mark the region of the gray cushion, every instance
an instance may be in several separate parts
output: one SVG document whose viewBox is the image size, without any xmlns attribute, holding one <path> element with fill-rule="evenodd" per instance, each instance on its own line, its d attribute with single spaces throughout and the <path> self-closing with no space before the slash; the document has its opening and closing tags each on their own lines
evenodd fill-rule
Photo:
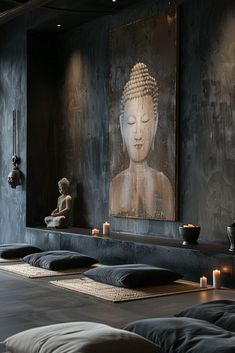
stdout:
<svg viewBox="0 0 235 353">
<path fill-rule="evenodd" d="M 62 270 L 89 266 L 99 261 L 93 258 L 81 253 L 64 250 L 59 250 L 57 251 L 48 251 L 29 255 L 23 258 L 23 260 L 33 266 L 39 267 L 52 270 Z"/>
<path fill-rule="evenodd" d="M 169 283 L 174 281 L 182 277 L 181 275 L 173 271 L 166 269 L 144 264 L 129 264 L 125 265 L 108 266 L 99 267 L 86 271 L 84 275 L 96 281 L 113 285 L 121 287 L 134 288 L 147 286 L 158 285 Z"/>
<path fill-rule="evenodd" d="M 162 353 L 181 353 L 185 352 L 196 353 L 235 353 L 235 334 L 229 331 L 224 330 L 211 323 L 201 320 L 182 317 L 178 317 L 176 318 L 161 318 L 141 320 L 127 324 L 123 329 L 136 333 L 150 340 L 160 346 Z"/>
<path fill-rule="evenodd" d="M 159 348 L 154 344 L 135 334 L 111 327 L 103 324 L 88 322 L 72 322 L 40 327 L 21 332 L 6 339 L 4 342 L 6 349 L 12 353 L 66 353 L 148 353 L 155 353 L 159 352 Z"/>
<path fill-rule="evenodd" d="M 174 316 L 181 317 L 189 317 L 208 321 L 214 324 L 227 330 L 235 332 L 235 300 L 217 300 L 215 301 L 211 301 L 189 307 Z"/>
<path fill-rule="evenodd" d="M 0 245 L 0 257 L 4 258 L 5 259 L 22 258 L 25 256 L 29 254 L 41 252 L 42 250 L 39 248 L 35 246 L 29 245 L 31 244 L 21 243 L 13 243 L 9 244 L 4 244 Z"/>
</svg>

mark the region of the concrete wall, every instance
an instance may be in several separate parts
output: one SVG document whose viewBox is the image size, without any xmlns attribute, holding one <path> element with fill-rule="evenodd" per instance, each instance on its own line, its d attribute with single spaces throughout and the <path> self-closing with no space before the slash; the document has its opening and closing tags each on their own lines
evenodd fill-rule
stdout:
<svg viewBox="0 0 235 353">
<path fill-rule="evenodd" d="M 225 226 L 232 223 L 235 215 L 235 204 L 233 195 L 235 190 L 235 67 L 235 46 L 232 34 L 235 30 L 235 2 L 226 0 L 222 2 L 216 1 L 188 1 L 182 10 L 181 45 L 181 87 L 180 91 L 181 107 L 181 136 L 180 140 L 181 160 L 181 210 L 182 220 L 190 219 L 202 225 L 202 232 L 204 237 L 211 241 L 227 241 Z"/>
<path fill-rule="evenodd" d="M 32 225 L 37 226 L 43 223 L 44 215 L 49 215 L 55 207 L 55 202 L 58 192 L 57 181 L 58 177 L 57 172 L 58 157 L 60 153 L 59 143 L 57 138 L 58 134 L 58 115 L 59 109 L 57 87 L 57 58 L 56 43 L 52 35 L 30 32 L 27 37 L 27 117 L 27 176 L 27 225 Z"/>
<path fill-rule="evenodd" d="M 114 218 L 110 219 L 113 230 L 142 234 L 152 234 L 178 238 L 178 223 L 189 222 L 201 224 L 201 240 L 212 242 L 228 242 L 226 234 L 226 225 L 231 224 L 235 214 L 234 192 L 235 188 L 235 125 L 235 90 L 234 86 L 235 70 L 234 62 L 235 52 L 233 37 L 235 26 L 235 4 L 233 0 L 217 1 L 190 0 L 181 6 L 179 40 L 180 54 L 179 77 L 179 173 L 179 222 L 167 222 Z M 109 160 L 109 145 L 108 137 L 109 115 L 108 83 L 109 75 L 109 31 L 113 28 L 156 13 L 163 2 L 148 1 L 122 13 L 118 16 L 104 17 L 66 34 L 57 41 L 58 73 L 57 77 L 58 91 L 62 105 L 57 104 L 62 113 L 58 115 L 55 121 L 59 129 L 56 144 L 60 149 L 49 150 L 47 155 L 50 161 L 58 159 L 58 164 L 52 164 L 48 170 L 40 167 L 42 161 L 36 159 L 40 172 L 36 175 L 37 166 L 28 165 L 28 175 L 30 197 L 28 207 L 33 209 L 30 225 L 42 224 L 44 214 L 56 200 L 56 190 L 51 191 L 52 183 L 47 182 L 44 189 L 41 181 L 44 174 L 54 182 L 55 178 L 65 175 L 72 181 L 71 189 L 74 199 L 74 224 L 87 227 L 100 226 L 108 216 Z M 26 110 L 25 106 L 26 94 L 25 86 L 26 78 L 26 39 L 24 29 L 20 31 L 15 27 L 15 33 L 5 32 L 1 37 L 0 65 L 1 84 L 6 86 L 0 92 L 2 128 L 0 146 L 1 150 L 0 161 L 1 182 L 0 203 L 1 211 L 0 232 L 1 241 L 12 241 L 16 237 L 23 238 L 25 219 L 25 189 L 9 190 L 6 181 L 11 156 L 9 144 L 11 140 L 10 117 L 15 100 L 20 98 L 20 108 L 23 109 L 20 136 L 25 143 Z M 32 142 L 41 139 L 48 145 L 48 132 L 45 136 L 45 129 L 40 130 L 31 128 L 30 137 Z M 39 117 L 31 112 L 28 116 L 32 128 Z M 37 153 L 37 143 L 28 143 L 28 151 Z M 23 169 L 26 158 L 26 146 L 21 144 L 23 161 L 21 166 Z M 15 80 L 24 84 L 20 95 Z M 13 67 L 15 67 L 14 81 L 8 78 Z M 46 205 L 34 202 L 33 193 Z M 45 198 L 42 193 L 49 195 Z"/>
<path fill-rule="evenodd" d="M 26 216 L 26 184 L 24 179 L 23 184 L 15 189 L 12 189 L 8 186 L 7 177 L 12 168 L 12 164 L 11 160 L 12 154 L 12 147 L 13 125 L 12 113 L 13 109 L 18 109 L 17 144 L 17 155 L 21 157 L 20 169 L 26 176 L 26 93 L 26 32 L 24 18 L 14 21 L 10 24 L 1 27 L 0 36 L 0 117 L 1 121 L 0 136 L 0 238 L 3 243 L 18 241 L 22 241 L 25 232 Z"/>
</svg>

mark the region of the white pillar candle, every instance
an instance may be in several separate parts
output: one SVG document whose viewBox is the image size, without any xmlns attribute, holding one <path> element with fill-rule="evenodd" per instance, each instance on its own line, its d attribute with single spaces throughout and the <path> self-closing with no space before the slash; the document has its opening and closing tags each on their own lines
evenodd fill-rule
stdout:
<svg viewBox="0 0 235 353">
<path fill-rule="evenodd" d="M 213 286 L 215 289 L 219 289 L 220 287 L 220 270 L 217 269 L 213 271 Z"/>
<path fill-rule="evenodd" d="M 95 228 L 93 229 L 92 230 L 92 235 L 96 235 L 94 236 L 99 235 L 100 231 L 99 233 L 99 229 Z"/>
<path fill-rule="evenodd" d="M 107 235 L 106 236 L 110 234 L 110 224 L 106 221 L 103 225 L 103 235 Z"/>
<path fill-rule="evenodd" d="M 201 277 L 200 278 L 200 287 L 202 288 L 206 288 L 207 286 L 207 277 L 203 276 Z"/>
</svg>

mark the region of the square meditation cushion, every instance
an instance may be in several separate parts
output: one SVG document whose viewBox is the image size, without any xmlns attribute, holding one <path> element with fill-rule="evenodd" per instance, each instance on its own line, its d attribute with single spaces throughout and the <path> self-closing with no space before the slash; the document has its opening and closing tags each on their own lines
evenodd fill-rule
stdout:
<svg viewBox="0 0 235 353">
<path fill-rule="evenodd" d="M 158 346 L 136 334 L 119 329 L 113 328 L 107 325 L 91 322 L 69 322 L 30 329 L 14 335 L 8 338 L 3 342 L 8 352 L 13 353 L 66 353 L 121 353 L 156 353 L 160 352 Z"/>
<path fill-rule="evenodd" d="M 159 268 L 154 266 L 143 264 L 127 264 L 125 265 L 121 265 L 98 267 L 84 272 L 84 275 L 96 281 L 121 287 L 132 288 L 142 287 L 147 286 L 160 285 L 170 283 L 182 277 L 181 275 L 173 271 L 163 268 Z"/>
<path fill-rule="evenodd" d="M 42 250 L 39 248 L 35 246 L 29 244 L 23 243 L 14 243 L 10 244 L 4 244 L 0 245 L 0 257 L 5 259 L 22 258 L 25 256 L 29 254 L 41 252 Z"/>
<path fill-rule="evenodd" d="M 39 253 L 32 254 L 24 257 L 23 260 L 33 266 L 40 267 L 45 269 L 54 270 L 64 270 L 74 268 L 86 267 L 98 262 L 97 260 L 84 254 L 76 252 L 64 250 L 58 250 L 54 251 L 47 251 Z"/>
</svg>

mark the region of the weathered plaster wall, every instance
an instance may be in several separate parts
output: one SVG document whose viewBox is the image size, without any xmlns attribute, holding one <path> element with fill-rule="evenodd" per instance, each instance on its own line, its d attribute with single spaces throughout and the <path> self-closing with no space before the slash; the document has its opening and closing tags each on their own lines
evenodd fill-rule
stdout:
<svg viewBox="0 0 235 353">
<path fill-rule="evenodd" d="M 227 242 L 226 225 L 232 222 L 235 215 L 234 193 L 235 189 L 235 115 L 235 58 L 233 34 L 235 27 L 235 4 L 233 0 L 216 1 L 190 0 L 182 5 L 180 19 L 180 57 L 179 76 L 180 80 L 179 99 L 180 106 L 179 123 L 180 132 L 179 143 L 180 160 L 179 199 L 180 213 L 179 222 L 163 222 L 114 218 L 110 219 L 113 230 L 142 234 L 162 235 L 168 237 L 178 238 L 178 225 L 182 222 L 193 222 L 201 225 L 201 240 L 213 242 Z M 43 190 L 42 178 L 47 173 L 47 178 L 66 175 L 72 182 L 72 192 L 74 199 L 74 224 L 82 226 L 100 226 L 108 216 L 109 160 L 109 94 L 108 90 L 109 70 L 109 31 L 113 28 L 147 16 L 153 15 L 162 3 L 148 0 L 134 8 L 123 12 L 119 16 L 105 17 L 66 34 L 59 40 L 57 48 L 59 65 L 58 90 L 62 104 L 59 108 L 60 114 L 57 121 L 60 132 L 55 145 L 60 147 L 56 154 L 60 159 L 57 172 L 53 163 L 54 150 L 48 151 L 48 157 L 51 162 L 50 169 L 40 169 L 41 160 L 37 160 L 39 173 L 30 175 L 30 165 L 26 179 L 31 180 L 32 194 L 36 189 L 47 195 L 42 202 L 55 203 L 56 190 L 51 194 L 51 183 L 48 182 Z M 0 171 L 1 175 L 0 190 L 0 241 L 22 240 L 24 231 L 26 202 L 25 185 L 13 191 L 6 186 L 6 179 L 11 163 L 11 113 L 17 103 L 22 116 L 20 123 L 21 168 L 25 174 L 26 148 L 26 38 L 24 28 L 17 22 L 15 30 L 10 31 L 7 26 L 1 27 L 0 48 L 0 112 L 2 128 L 0 132 Z M 49 138 L 44 129 L 35 129 L 31 128 L 33 143 L 28 145 L 28 151 L 33 145 L 33 150 L 38 149 L 35 141 L 41 139 L 42 144 Z M 44 204 L 39 210 L 31 194 L 29 207 L 35 207 L 32 218 L 35 225 L 40 224 L 46 210 Z M 37 113 L 27 117 L 32 127 L 38 117 Z"/>
<path fill-rule="evenodd" d="M 43 223 L 43 218 L 56 208 L 56 202 L 58 190 L 57 183 L 57 162 L 60 151 L 60 147 L 57 138 L 58 116 L 59 106 L 57 96 L 57 68 L 56 43 L 53 37 L 47 33 L 29 32 L 27 38 L 27 117 L 27 176 L 27 226 L 32 225 L 37 226 Z"/>
<path fill-rule="evenodd" d="M 231 224 L 235 216 L 235 203 L 234 199 L 235 185 L 235 44 L 234 40 L 235 26 L 235 2 L 227 0 L 222 2 L 218 1 L 188 1 L 182 9 L 181 52 L 181 89 L 180 93 L 181 105 L 181 141 L 180 145 L 181 151 L 181 209 L 182 219 L 186 221 L 190 219 L 202 225 L 203 235 L 210 240 L 227 241 L 225 225 Z"/>
<path fill-rule="evenodd" d="M 7 177 L 12 167 L 11 156 L 12 158 L 12 130 L 13 124 L 12 113 L 13 109 L 18 109 L 18 120 L 17 133 L 18 137 L 17 146 L 17 154 L 21 159 L 20 168 L 24 175 L 26 175 L 26 39 L 24 17 L 19 20 L 14 21 L 9 25 L 2 26 L 0 32 L 0 119 L 1 123 L 0 134 L 0 241 L 5 243 L 23 240 L 25 231 L 26 209 L 26 187 L 25 180 L 23 180 L 23 185 L 13 189 L 8 186 Z"/>
<path fill-rule="evenodd" d="M 110 218 L 113 230 L 145 234 L 155 234 L 173 237 L 178 237 L 178 226 L 181 222 L 201 224 L 201 239 L 210 241 L 227 242 L 226 226 L 232 222 L 235 214 L 234 192 L 235 188 L 235 160 L 234 145 L 235 135 L 234 102 L 235 48 L 232 34 L 235 28 L 235 3 L 228 0 L 223 2 L 216 1 L 188 1 L 181 7 L 179 41 L 179 54 L 180 58 L 179 73 L 180 86 L 179 91 L 179 129 L 180 133 L 179 142 L 179 222 L 163 222 L 117 218 Z M 71 180 L 75 191 L 75 184 L 78 192 L 75 225 L 100 226 L 108 216 L 109 156 L 108 123 L 113 116 L 109 116 L 109 33 L 111 29 L 157 12 L 158 8 L 153 0 L 145 4 L 111 19 L 107 18 L 91 23 L 66 35 L 59 44 L 60 72 L 59 83 L 63 108 L 61 138 L 64 142 L 64 151 L 60 167 Z"/>
</svg>

